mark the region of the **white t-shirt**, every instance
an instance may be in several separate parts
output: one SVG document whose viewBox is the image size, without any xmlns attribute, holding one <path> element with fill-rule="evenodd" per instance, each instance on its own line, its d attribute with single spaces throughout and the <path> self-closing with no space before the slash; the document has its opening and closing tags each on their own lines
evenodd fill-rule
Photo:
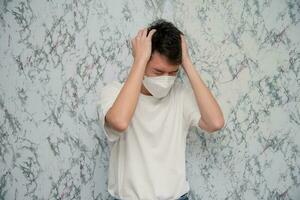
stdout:
<svg viewBox="0 0 300 200">
<path fill-rule="evenodd" d="M 105 115 L 114 102 L 120 90 L 124 84 L 116 81 L 109 83 L 102 88 L 97 106 L 100 122 L 111 147 L 108 174 L 108 192 L 116 198 L 124 200 L 173 200 L 178 198 L 185 193 L 189 191 L 190 187 L 186 179 L 185 156 L 186 140 L 188 129 L 192 126 L 197 127 L 201 116 L 197 105 L 195 96 L 190 85 L 186 86 L 176 78 L 175 82 L 167 96 L 159 100 L 152 96 L 145 95 L 140 93 L 136 109 L 127 129 L 124 133 L 119 133 L 115 131 L 106 124 L 104 119 Z"/>
</svg>

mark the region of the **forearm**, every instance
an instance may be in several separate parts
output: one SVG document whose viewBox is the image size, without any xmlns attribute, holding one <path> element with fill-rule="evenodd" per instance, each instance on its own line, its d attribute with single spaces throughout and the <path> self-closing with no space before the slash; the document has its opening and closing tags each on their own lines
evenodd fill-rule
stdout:
<svg viewBox="0 0 300 200">
<path fill-rule="evenodd" d="M 143 77 L 146 66 L 146 62 L 144 61 L 134 60 L 133 64 L 129 73 L 128 77 L 124 83 L 124 84 L 119 93 L 113 105 L 109 111 L 107 115 L 107 118 L 115 123 L 119 124 L 123 127 L 127 127 L 134 113 L 138 100 L 142 84 Z"/>
<path fill-rule="evenodd" d="M 200 111 L 202 120 L 205 122 L 206 126 L 214 128 L 215 127 L 220 127 L 224 126 L 222 125 L 224 120 L 223 118 L 223 114 L 217 102 L 213 96 L 211 92 L 207 87 L 203 81 L 195 68 L 190 60 L 188 60 L 183 63 L 184 67 L 184 69 L 188 77 L 195 95 L 197 101 L 198 107 Z"/>
</svg>

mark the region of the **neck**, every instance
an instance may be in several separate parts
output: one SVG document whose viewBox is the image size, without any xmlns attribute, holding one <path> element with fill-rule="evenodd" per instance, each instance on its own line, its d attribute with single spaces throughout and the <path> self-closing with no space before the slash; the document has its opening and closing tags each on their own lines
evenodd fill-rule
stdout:
<svg viewBox="0 0 300 200">
<path fill-rule="evenodd" d="M 141 93 L 145 95 L 152 96 L 152 94 L 145 88 L 143 84 L 142 83 L 141 92 Z"/>
</svg>

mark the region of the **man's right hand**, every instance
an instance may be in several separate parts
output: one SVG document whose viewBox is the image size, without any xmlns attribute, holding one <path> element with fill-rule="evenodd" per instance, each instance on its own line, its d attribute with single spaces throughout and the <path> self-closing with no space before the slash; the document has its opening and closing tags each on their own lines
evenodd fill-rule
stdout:
<svg viewBox="0 0 300 200">
<path fill-rule="evenodd" d="M 132 46 L 132 54 L 134 58 L 134 61 L 141 62 L 139 61 L 147 63 L 151 56 L 151 49 L 152 51 L 151 42 L 152 36 L 155 32 L 157 30 L 153 29 L 151 30 L 147 37 L 147 28 L 146 28 L 139 30 L 139 31 L 136 37 L 131 40 Z"/>
</svg>

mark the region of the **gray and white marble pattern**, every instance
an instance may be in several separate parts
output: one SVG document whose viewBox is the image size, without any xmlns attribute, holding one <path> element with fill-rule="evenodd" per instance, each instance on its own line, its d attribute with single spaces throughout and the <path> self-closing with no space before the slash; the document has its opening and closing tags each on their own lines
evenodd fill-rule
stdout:
<svg viewBox="0 0 300 200">
<path fill-rule="evenodd" d="M 130 48 L 130 39 L 134 37 L 139 29 L 146 26 L 156 18 L 163 18 L 171 21 L 186 34 L 190 54 L 197 70 L 220 104 L 224 113 L 225 127 L 217 133 L 208 134 L 198 129 L 191 129 L 187 141 L 187 177 L 191 187 L 190 200 L 254 200 L 258 199 L 277 200 L 300 200 L 300 18 L 300 0 L 244 0 L 240 1 L 154 0 L 149 1 L 125 0 L 108 1 L 94 0 L 1 0 L 0 5 L 0 199 L 32 200 L 61 199 L 105 200 L 111 198 L 107 191 L 107 176 L 109 153 L 109 146 L 99 122 L 95 104 L 102 87 L 112 80 L 125 81 L 133 60 Z M 184 81 L 188 80 L 185 74 L 181 74 Z"/>
</svg>

